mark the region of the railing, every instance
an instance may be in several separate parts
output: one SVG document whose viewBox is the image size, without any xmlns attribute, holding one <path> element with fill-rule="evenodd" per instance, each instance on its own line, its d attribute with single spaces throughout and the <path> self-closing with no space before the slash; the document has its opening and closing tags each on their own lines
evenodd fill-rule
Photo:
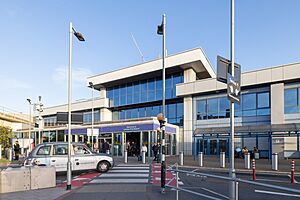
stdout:
<svg viewBox="0 0 300 200">
<path fill-rule="evenodd" d="M 28 119 L 28 116 L 25 115 L 21 112 L 16 111 L 2 106 L 0 106 L 0 116 L 1 114 L 4 119 L 4 117 L 9 120 L 14 120 L 19 121 L 26 122 L 30 121 Z"/>
<path fill-rule="evenodd" d="M 176 200 L 180 199 L 179 198 L 179 191 L 182 191 L 190 193 L 195 195 L 204 197 L 210 199 L 217 199 L 219 200 L 219 198 L 214 197 L 190 190 L 182 188 L 178 186 L 178 174 L 180 173 L 184 173 L 192 175 L 195 175 L 195 177 L 208 177 L 225 180 L 226 181 L 234 181 L 236 186 L 236 199 L 238 199 L 238 182 L 258 186 L 269 187 L 267 188 L 277 189 L 290 192 L 299 193 L 300 195 L 300 190 L 291 188 L 283 187 L 280 186 L 267 184 L 253 181 L 246 180 L 238 178 L 233 178 L 210 174 L 183 170 L 178 169 L 178 163 L 173 164 L 175 165 L 170 166 L 167 170 L 171 171 L 176 172 L 176 176 L 171 179 L 167 184 L 166 182 L 166 187 L 171 188 L 176 190 Z M 170 184 L 175 178 L 176 180 L 176 187 L 170 185 Z M 174 170 L 174 166 L 176 167 Z"/>
</svg>

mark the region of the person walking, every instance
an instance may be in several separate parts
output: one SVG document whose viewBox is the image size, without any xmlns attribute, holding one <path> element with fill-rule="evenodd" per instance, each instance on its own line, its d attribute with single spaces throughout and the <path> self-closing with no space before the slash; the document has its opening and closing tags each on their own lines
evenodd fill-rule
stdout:
<svg viewBox="0 0 300 200">
<path fill-rule="evenodd" d="M 17 140 L 13 146 L 15 155 L 15 160 L 19 160 L 20 148 L 19 142 Z"/>
<path fill-rule="evenodd" d="M 154 143 L 153 147 L 152 145 L 152 149 L 154 156 L 154 161 L 157 161 L 158 147 L 157 143 Z"/>
<path fill-rule="evenodd" d="M 110 146 L 108 142 L 106 140 L 103 145 L 103 150 L 106 154 L 108 152 L 109 153 Z"/>
<path fill-rule="evenodd" d="M 126 150 L 128 154 L 126 155 L 130 156 L 130 147 L 131 149 L 130 143 L 131 142 L 127 141 L 126 146 Z"/>
</svg>

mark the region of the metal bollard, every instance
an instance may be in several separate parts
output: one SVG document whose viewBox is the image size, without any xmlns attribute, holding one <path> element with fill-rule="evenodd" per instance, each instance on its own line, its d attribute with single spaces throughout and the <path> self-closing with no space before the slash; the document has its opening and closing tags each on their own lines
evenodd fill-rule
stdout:
<svg viewBox="0 0 300 200">
<path fill-rule="evenodd" d="M 142 151 L 142 163 L 145 164 L 146 162 L 146 152 L 144 151 Z"/>
<path fill-rule="evenodd" d="M 293 184 L 295 179 L 294 178 L 294 163 L 295 165 L 294 160 L 292 160 L 291 165 L 291 183 Z"/>
<path fill-rule="evenodd" d="M 246 153 L 244 159 L 245 169 L 250 169 L 250 153 Z"/>
<path fill-rule="evenodd" d="M 110 150 L 106 150 L 106 154 L 110 154 Z"/>
<path fill-rule="evenodd" d="M 255 163 L 255 159 L 253 159 L 252 162 L 252 172 L 253 170 L 252 178 L 254 182 L 256 179 L 256 170 Z"/>
<path fill-rule="evenodd" d="M 278 153 L 273 153 L 272 156 L 272 170 L 278 171 L 276 170 L 278 170 Z"/>
<path fill-rule="evenodd" d="M 220 166 L 221 168 L 225 168 L 225 152 L 220 152 Z"/>
<path fill-rule="evenodd" d="M 2 159 L 2 146 L 0 144 L 0 159 Z"/>
<path fill-rule="evenodd" d="M 126 151 L 124 151 L 124 163 L 128 163 L 128 152 Z"/>
<path fill-rule="evenodd" d="M 179 155 L 180 162 L 179 162 L 181 166 L 185 163 L 184 162 L 183 152 L 180 152 Z"/>
<path fill-rule="evenodd" d="M 12 148 L 9 148 L 7 151 L 7 157 L 9 161 L 12 161 L 13 159 L 13 153 Z"/>
<path fill-rule="evenodd" d="M 203 152 L 198 152 L 198 158 L 199 166 L 202 167 L 203 165 Z"/>
</svg>

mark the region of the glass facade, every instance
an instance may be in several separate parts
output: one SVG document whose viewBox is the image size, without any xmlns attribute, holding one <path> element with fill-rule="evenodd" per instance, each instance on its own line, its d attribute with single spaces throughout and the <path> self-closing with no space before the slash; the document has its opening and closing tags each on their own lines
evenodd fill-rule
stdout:
<svg viewBox="0 0 300 200">
<path fill-rule="evenodd" d="M 84 112 L 83 115 L 83 123 L 86 124 L 91 124 L 92 120 L 92 112 L 90 111 L 88 112 Z M 99 110 L 94 110 L 94 123 L 96 123 L 100 122 L 100 114 Z"/>
<path fill-rule="evenodd" d="M 156 117 L 162 110 L 162 106 L 160 105 L 156 105 L 158 106 L 148 106 L 136 108 L 119 110 L 117 111 L 113 111 L 113 120 L 120 120 L 137 118 L 150 117 Z M 168 120 L 168 123 L 175 124 L 181 126 L 183 125 L 183 103 L 182 102 L 178 103 L 166 104 L 166 116 Z"/>
<path fill-rule="evenodd" d="M 296 113 L 300 112 L 300 88 L 292 88 L 290 89 L 285 89 L 284 94 L 284 113 L 287 114 L 292 113 Z"/>
<path fill-rule="evenodd" d="M 235 117 L 264 116 L 270 115 L 270 94 L 267 90 L 267 92 L 257 92 L 242 94 L 241 97 L 241 101 L 240 105 L 235 103 Z M 201 99 L 196 101 L 196 120 L 218 119 L 225 118 L 230 118 L 230 101 L 225 97 L 220 97 L 212 98 L 206 97 L 208 98 Z"/>
<path fill-rule="evenodd" d="M 162 100 L 162 77 L 157 77 L 155 78 L 145 79 L 140 81 L 130 82 L 126 84 L 116 86 L 107 88 L 107 96 L 110 100 L 110 106 L 113 107 L 123 106 L 133 104 L 143 103 L 148 102 Z M 180 73 L 171 74 L 166 76 L 166 99 L 176 98 L 176 84 L 183 82 L 183 75 L 180 71 Z"/>
</svg>

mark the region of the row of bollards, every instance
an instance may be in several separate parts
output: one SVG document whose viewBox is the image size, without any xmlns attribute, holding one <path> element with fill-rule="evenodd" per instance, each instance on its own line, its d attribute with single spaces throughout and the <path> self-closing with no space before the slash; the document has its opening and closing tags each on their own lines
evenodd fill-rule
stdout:
<svg viewBox="0 0 300 200">
<path fill-rule="evenodd" d="M 146 162 L 146 152 L 144 151 L 142 151 L 142 163 L 145 164 Z M 124 151 L 124 163 L 128 163 L 128 152 L 126 151 Z"/>
</svg>

